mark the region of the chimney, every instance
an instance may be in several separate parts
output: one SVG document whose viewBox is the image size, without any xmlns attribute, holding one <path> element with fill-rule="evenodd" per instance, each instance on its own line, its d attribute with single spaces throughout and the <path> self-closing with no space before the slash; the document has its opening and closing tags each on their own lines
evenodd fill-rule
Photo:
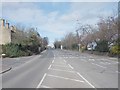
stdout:
<svg viewBox="0 0 120 90">
<path fill-rule="evenodd" d="M 4 27 L 5 25 L 5 20 L 3 19 L 1 19 L 1 27 Z"/>
<path fill-rule="evenodd" d="M 12 27 L 11 25 L 10 30 L 13 31 L 14 29 L 13 25 Z"/>
<path fill-rule="evenodd" d="M 11 26 L 10 29 L 12 32 L 16 32 L 16 30 L 15 26 Z"/>
<path fill-rule="evenodd" d="M 6 20 L 6 28 L 9 29 L 9 24 Z"/>
</svg>

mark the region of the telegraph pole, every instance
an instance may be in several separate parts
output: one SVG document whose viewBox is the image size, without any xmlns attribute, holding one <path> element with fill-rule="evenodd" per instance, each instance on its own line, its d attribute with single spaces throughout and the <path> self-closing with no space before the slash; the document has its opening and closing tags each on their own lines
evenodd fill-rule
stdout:
<svg viewBox="0 0 120 90">
<path fill-rule="evenodd" d="M 77 36 L 78 48 L 79 52 L 80 50 L 80 37 L 78 31 L 80 30 L 76 30 Z"/>
<path fill-rule="evenodd" d="M 77 39 L 78 47 L 79 52 L 80 50 L 80 39 L 79 30 L 79 26 L 76 31 Z M 78 26 L 80 24 L 78 19 L 77 22 Z"/>
</svg>

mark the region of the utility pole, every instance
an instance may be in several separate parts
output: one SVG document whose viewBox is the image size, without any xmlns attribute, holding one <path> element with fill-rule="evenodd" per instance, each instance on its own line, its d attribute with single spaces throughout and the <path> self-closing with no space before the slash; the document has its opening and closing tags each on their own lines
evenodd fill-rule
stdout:
<svg viewBox="0 0 120 90">
<path fill-rule="evenodd" d="M 78 31 L 80 30 L 76 30 L 77 36 L 78 46 L 79 52 L 80 50 L 80 37 Z"/>
<path fill-rule="evenodd" d="M 78 27 L 76 31 L 77 39 L 78 49 L 80 52 L 80 39 L 79 30 L 80 30 L 79 26 L 80 24 L 78 19 L 77 21 Z"/>
</svg>

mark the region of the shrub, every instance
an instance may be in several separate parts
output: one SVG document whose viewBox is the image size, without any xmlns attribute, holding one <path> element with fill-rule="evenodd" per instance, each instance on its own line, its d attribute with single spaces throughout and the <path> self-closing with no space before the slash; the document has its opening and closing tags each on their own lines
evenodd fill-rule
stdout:
<svg viewBox="0 0 120 90">
<path fill-rule="evenodd" d="M 77 50 L 78 48 L 78 44 L 74 43 L 73 45 L 72 43 L 72 50 Z"/>
<path fill-rule="evenodd" d="M 115 45 L 110 48 L 110 53 L 114 55 L 120 55 L 120 46 L 119 45 Z"/>
<path fill-rule="evenodd" d="M 14 57 L 25 56 L 29 56 L 35 54 L 39 54 L 40 53 L 38 49 L 38 46 L 36 46 L 30 45 L 32 46 L 25 45 L 17 44 L 9 43 L 11 44 L 2 45 L 2 53 L 6 54 L 7 57 Z"/>
<path fill-rule="evenodd" d="M 80 48 L 81 52 L 84 52 L 86 50 L 86 46 L 81 46 Z"/>
<path fill-rule="evenodd" d="M 15 57 L 19 56 L 21 52 L 19 52 L 19 47 L 15 44 L 10 43 L 10 44 L 3 45 L 3 53 L 7 54 L 6 55 L 6 56 L 11 57 Z"/>
<path fill-rule="evenodd" d="M 108 42 L 109 41 L 103 40 L 98 42 L 97 41 L 97 45 L 95 49 L 95 50 L 101 52 L 108 52 L 109 51 Z"/>
</svg>

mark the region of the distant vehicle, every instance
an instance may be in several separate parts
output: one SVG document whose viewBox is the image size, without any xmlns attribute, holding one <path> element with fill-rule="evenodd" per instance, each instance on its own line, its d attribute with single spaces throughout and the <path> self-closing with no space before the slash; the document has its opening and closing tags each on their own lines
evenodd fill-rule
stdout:
<svg viewBox="0 0 120 90">
<path fill-rule="evenodd" d="M 87 50 L 92 50 L 92 43 L 89 43 L 87 46 Z"/>
<path fill-rule="evenodd" d="M 87 47 L 88 50 L 92 50 L 92 48 L 91 47 Z"/>
<path fill-rule="evenodd" d="M 95 48 L 97 45 L 97 43 L 96 42 L 92 42 L 87 45 L 87 50 L 95 50 Z"/>
</svg>

